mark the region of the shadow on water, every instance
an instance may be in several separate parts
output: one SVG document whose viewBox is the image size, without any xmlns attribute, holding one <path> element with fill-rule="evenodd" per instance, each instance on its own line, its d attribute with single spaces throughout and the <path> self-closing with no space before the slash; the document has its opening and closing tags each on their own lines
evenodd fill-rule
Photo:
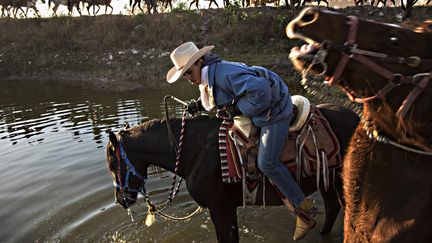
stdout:
<svg viewBox="0 0 432 243">
<path fill-rule="evenodd" d="M 171 89 L 125 92 L 89 91 L 84 88 L 43 82 L 0 82 L 0 177 L 0 242 L 172 242 L 216 242 L 214 230 L 208 215 L 205 211 L 186 222 L 175 222 L 158 220 L 152 227 L 146 227 L 143 223 L 147 211 L 141 197 L 139 205 L 134 206 L 135 222 L 131 221 L 125 210 L 114 204 L 112 181 L 105 164 L 105 146 L 107 139 L 106 130 L 117 131 L 122 128 L 125 122 L 135 125 L 143 121 L 155 118 L 162 118 L 162 102 L 165 95 L 169 94 L 185 100 L 197 97 L 196 89 L 192 89 L 176 84 Z M 294 221 L 285 208 L 277 207 L 269 207 L 264 210 L 259 207 L 250 207 L 238 210 L 241 242 L 287 242 L 291 240 Z M 172 179 L 170 173 L 153 174 L 147 182 L 146 187 L 155 202 L 162 202 L 167 198 Z M 167 213 L 183 216 L 195 210 L 196 206 L 182 185 L 180 193 L 171 206 Z M 319 236 L 319 226 L 301 242 L 342 242 L 342 225 L 340 216 L 335 231 L 327 237 Z M 170 110 L 174 113 L 181 114 L 180 105 L 170 104 Z M 319 195 L 315 195 L 321 206 L 322 213 L 322 202 Z M 318 218 L 320 227 L 322 220 L 322 215 Z"/>
</svg>

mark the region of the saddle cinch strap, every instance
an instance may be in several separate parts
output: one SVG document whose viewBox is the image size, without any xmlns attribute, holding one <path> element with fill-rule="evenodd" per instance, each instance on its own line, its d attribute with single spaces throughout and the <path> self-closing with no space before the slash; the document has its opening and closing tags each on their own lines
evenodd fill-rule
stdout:
<svg viewBox="0 0 432 243">
<path fill-rule="evenodd" d="M 290 126 L 290 131 L 288 136 L 280 159 L 288 168 L 291 172 L 296 174 L 297 182 L 300 183 L 302 177 L 316 175 L 318 188 L 320 183 L 320 179 L 323 178 L 325 190 L 329 187 L 329 171 L 341 165 L 340 148 L 338 141 L 326 119 L 325 119 L 317 107 L 311 106 L 306 98 L 301 96 L 293 97 L 293 103 L 298 113 L 295 120 Z M 236 139 L 244 165 L 246 177 L 253 176 L 252 180 L 257 179 L 256 158 L 258 150 L 258 143 L 259 131 L 252 123 L 249 118 L 243 116 L 234 118 L 234 124 L 229 132 L 231 139 Z"/>
</svg>

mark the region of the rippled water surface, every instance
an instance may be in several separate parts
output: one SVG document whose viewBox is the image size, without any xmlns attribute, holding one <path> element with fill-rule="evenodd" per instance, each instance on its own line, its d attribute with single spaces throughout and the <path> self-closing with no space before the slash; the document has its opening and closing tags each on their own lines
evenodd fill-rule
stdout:
<svg viewBox="0 0 432 243">
<path fill-rule="evenodd" d="M 185 99 L 193 98 L 197 94 L 177 87 L 170 90 L 156 90 L 136 92 L 120 92 L 88 91 L 83 88 L 72 88 L 57 84 L 30 82 L 0 82 L 0 180 L 0 242 L 44 242 L 48 241 L 75 242 L 216 242 L 213 226 L 206 211 L 186 222 L 174 222 L 157 219 L 157 223 L 150 227 L 144 225 L 146 209 L 142 200 L 132 209 L 136 212 L 133 223 L 125 210 L 114 204 L 112 181 L 105 164 L 105 154 L 104 147 L 107 141 L 107 130 L 117 131 L 128 121 L 132 126 L 149 119 L 162 118 L 162 102 L 164 95 L 169 94 Z M 292 237 L 293 219 L 283 207 L 266 208 L 251 207 L 239 210 L 239 223 L 242 242 L 287 242 Z M 171 173 L 161 173 L 150 177 L 146 187 L 154 196 L 153 201 L 160 202 L 166 199 L 171 181 Z M 187 194 L 184 187 L 167 213 L 183 216 L 195 210 L 196 206 Z M 337 242 L 341 241 L 341 223 L 339 219 L 334 233 L 322 239 L 316 230 L 306 238 L 304 242 L 318 241 Z M 172 105 L 175 111 L 180 107 Z"/>
</svg>

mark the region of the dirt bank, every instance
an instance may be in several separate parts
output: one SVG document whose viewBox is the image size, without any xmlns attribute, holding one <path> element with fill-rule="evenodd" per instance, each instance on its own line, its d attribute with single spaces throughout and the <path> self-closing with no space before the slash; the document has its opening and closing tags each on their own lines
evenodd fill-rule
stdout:
<svg viewBox="0 0 432 243">
<path fill-rule="evenodd" d="M 124 90 L 133 90 L 165 87 L 165 74 L 171 65 L 169 59 L 169 52 L 179 44 L 191 40 L 199 45 L 212 44 L 216 45 L 215 52 L 225 59 L 245 62 L 252 65 L 260 65 L 274 69 L 283 76 L 290 79 L 299 77 L 292 68 L 287 58 L 288 52 L 296 42 L 287 39 L 284 32 L 285 26 L 300 10 L 291 11 L 285 8 L 251 8 L 243 9 L 234 7 L 226 10 L 180 11 L 168 14 L 126 16 L 118 15 L 114 16 L 80 17 L 73 18 L 63 17 L 44 19 L 0 19 L 0 80 L 12 81 L 17 80 L 42 80 L 63 82 L 73 85 L 84 85 L 90 88 L 98 88 Z M 401 8 L 372 8 L 368 5 L 335 10 L 348 14 L 383 22 L 397 23 Z M 413 13 L 415 21 L 432 18 L 432 11 L 427 12 L 427 7 L 415 7 Z"/>
</svg>

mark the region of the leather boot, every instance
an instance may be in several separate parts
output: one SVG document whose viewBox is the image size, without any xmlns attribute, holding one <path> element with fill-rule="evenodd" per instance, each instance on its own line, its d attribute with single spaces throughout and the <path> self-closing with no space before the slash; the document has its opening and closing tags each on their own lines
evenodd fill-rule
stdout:
<svg viewBox="0 0 432 243">
<path fill-rule="evenodd" d="M 296 207 L 294 212 L 297 215 L 296 220 L 296 227 L 293 238 L 294 240 L 298 240 L 304 237 L 310 229 L 314 228 L 316 224 L 316 221 L 312 218 L 312 214 L 317 211 L 312 200 L 306 199 L 301 203 L 301 204 Z"/>
</svg>

